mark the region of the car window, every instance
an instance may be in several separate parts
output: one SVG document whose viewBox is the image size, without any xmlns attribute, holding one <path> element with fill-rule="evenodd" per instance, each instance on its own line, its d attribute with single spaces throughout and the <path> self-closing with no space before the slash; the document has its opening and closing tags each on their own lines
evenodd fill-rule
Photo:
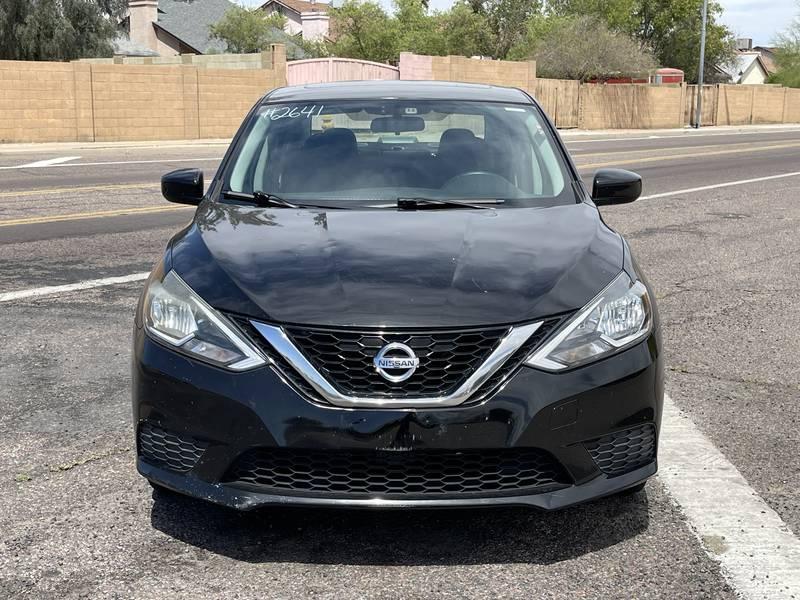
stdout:
<svg viewBox="0 0 800 600">
<path fill-rule="evenodd" d="M 258 109 L 236 149 L 225 177 L 226 190 L 248 193 L 259 191 L 274 194 L 288 200 L 332 200 L 358 202 L 414 197 L 439 199 L 502 198 L 513 204 L 551 205 L 575 202 L 562 155 L 536 107 L 528 105 L 477 102 L 382 100 L 267 104 Z"/>
</svg>

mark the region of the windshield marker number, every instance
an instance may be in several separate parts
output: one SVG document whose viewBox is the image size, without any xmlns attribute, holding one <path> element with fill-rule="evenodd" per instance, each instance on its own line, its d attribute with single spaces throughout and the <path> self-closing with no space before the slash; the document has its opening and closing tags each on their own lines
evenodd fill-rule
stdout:
<svg viewBox="0 0 800 600">
<path fill-rule="evenodd" d="M 311 118 L 315 116 L 320 116 L 324 108 L 324 105 L 307 105 L 300 108 L 296 106 L 290 107 L 274 107 L 269 109 L 264 112 L 264 118 L 268 118 L 273 121 L 276 121 L 285 118 L 295 119 L 304 116 L 307 118 Z"/>
</svg>

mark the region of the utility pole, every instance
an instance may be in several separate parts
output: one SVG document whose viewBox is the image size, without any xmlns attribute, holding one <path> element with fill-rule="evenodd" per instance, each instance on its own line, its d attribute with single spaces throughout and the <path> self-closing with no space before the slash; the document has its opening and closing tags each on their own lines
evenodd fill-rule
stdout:
<svg viewBox="0 0 800 600">
<path fill-rule="evenodd" d="M 702 112 L 702 103 L 704 76 L 705 51 L 707 22 L 708 0 L 703 0 L 702 17 L 701 43 L 698 80 L 695 128 L 701 128 Z"/>
</svg>

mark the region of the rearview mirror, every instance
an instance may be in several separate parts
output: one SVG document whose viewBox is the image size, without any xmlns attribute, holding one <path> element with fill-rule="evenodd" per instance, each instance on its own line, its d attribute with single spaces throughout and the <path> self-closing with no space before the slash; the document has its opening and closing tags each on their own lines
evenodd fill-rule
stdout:
<svg viewBox="0 0 800 600">
<path fill-rule="evenodd" d="M 162 176 L 161 181 L 161 191 L 165 199 L 171 202 L 182 204 L 197 205 L 202 201 L 204 193 L 204 185 L 203 174 L 201 170 L 189 168 L 176 170 Z"/>
<path fill-rule="evenodd" d="M 425 122 L 422 117 L 414 116 L 389 116 L 377 118 L 372 120 L 370 128 L 373 133 L 389 133 L 414 132 L 423 131 L 425 128 Z"/>
<path fill-rule="evenodd" d="M 592 197 L 595 204 L 599 206 L 630 203 L 639 198 L 642 191 L 642 179 L 640 175 L 630 171 L 619 169 L 602 169 L 597 171 L 594 177 Z"/>
</svg>

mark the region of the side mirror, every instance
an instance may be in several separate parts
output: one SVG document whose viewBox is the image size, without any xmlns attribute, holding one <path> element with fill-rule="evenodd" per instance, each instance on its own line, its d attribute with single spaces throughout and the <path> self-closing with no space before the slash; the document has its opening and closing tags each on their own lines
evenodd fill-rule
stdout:
<svg viewBox="0 0 800 600">
<path fill-rule="evenodd" d="M 594 177 L 592 197 L 595 204 L 599 206 L 630 203 L 639 198 L 642 191 L 642 181 L 641 176 L 630 171 L 619 169 L 602 169 L 597 171 Z"/>
<path fill-rule="evenodd" d="M 182 204 L 197 205 L 202 201 L 204 193 L 204 185 L 203 174 L 200 169 L 179 169 L 163 175 L 161 179 L 161 191 L 165 199 L 171 202 Z"/>
</svg>

